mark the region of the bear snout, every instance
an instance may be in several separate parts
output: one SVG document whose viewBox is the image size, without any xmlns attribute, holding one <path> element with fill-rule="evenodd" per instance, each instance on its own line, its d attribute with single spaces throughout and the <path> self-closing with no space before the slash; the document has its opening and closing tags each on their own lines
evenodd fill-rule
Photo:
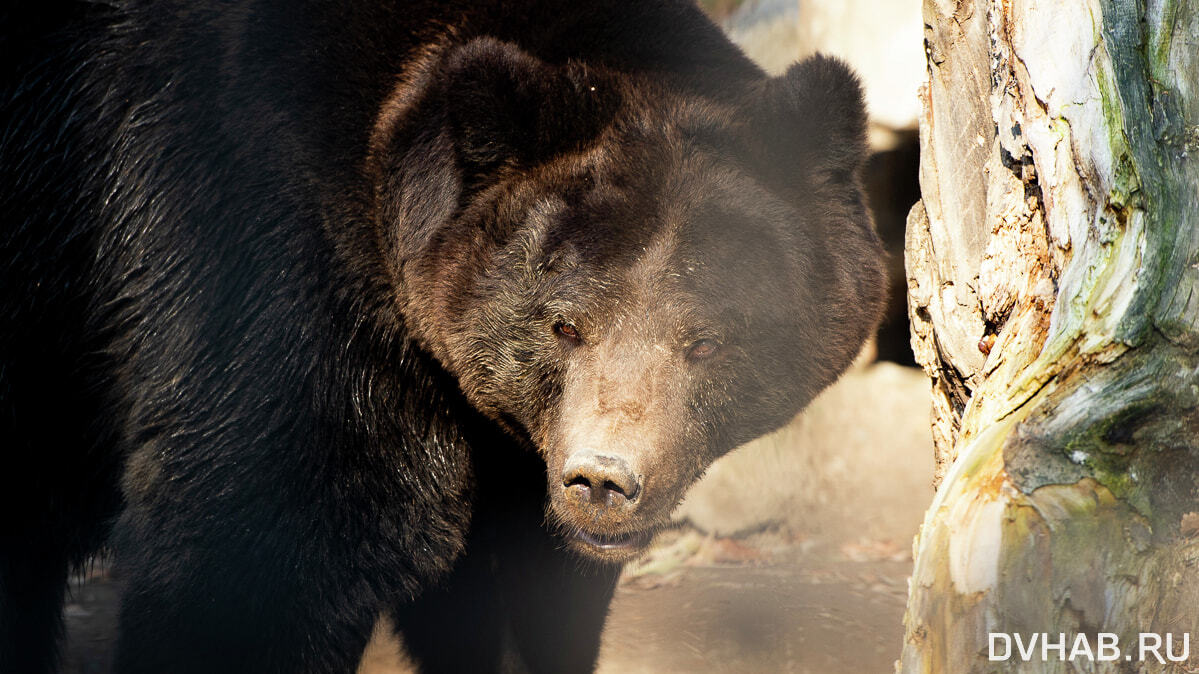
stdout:
<svg viewBox="0 0 1199 674">
<path fill-rule="evenodd" d="M 617 563 L 627 562 L 647 548 L 657 527 L 647 525 L 639 510 L 645 498 L 644 481 L 628 460 L 610 451 L 580 450 L 568 456 L 560 475 L 561 485 L 555 507 L 568 532 L 571 546 L 577 552 L 597 561 Z"/>
<path fill-rule="evenodd" d="M 589 518 L 622 517 L 634 509 L 642 490 L 642 482 L 626 460 L 618 456 L 589 450 L 581 450 L 572 454 L 565 463 L 562 474 L 562 487 L 565 492 L 565 502 L 575 515 Z"/>
</svg>

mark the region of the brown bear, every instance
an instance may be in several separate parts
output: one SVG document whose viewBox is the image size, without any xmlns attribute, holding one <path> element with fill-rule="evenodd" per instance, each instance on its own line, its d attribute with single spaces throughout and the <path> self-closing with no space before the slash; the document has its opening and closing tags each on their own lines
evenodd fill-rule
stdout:
<svg viewBox="0 0 1199 674">
<path fill-rule="evenodd" d="M 876 324 L 882 301 L 880 251 L 859 188 L 865 120 L 858 82 L 841 62 L 817 56 L 769 79 L 688 1 L 613 0 L 579 4 L 520 0 L 321 3 L 130 1 L 117 3 L 51 2 L 0 8 L 0 42 L 7 57 L 0 84 L 0 427 L 5 465 L 0 482 L 0 671 L 52 672 L 67 573 L 99 550 L 110 550 L 123 581 L 117 672 L 353 672 L 378 616 L 388 614 L 424 671 L 588 671 L 619 566 L 645 548 L 688 486 L 718 455 L 785 423 L 845 369 Z"/>
</svg>

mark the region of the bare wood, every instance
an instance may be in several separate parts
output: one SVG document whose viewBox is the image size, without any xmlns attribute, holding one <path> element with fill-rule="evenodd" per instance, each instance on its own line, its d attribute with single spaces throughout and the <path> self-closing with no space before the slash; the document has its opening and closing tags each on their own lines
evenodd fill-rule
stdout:
<svg viewBox="0 0 1199 674">
<path fill-rule="evenodd" d="M 998 663 L 987 662 L 987 632 L 1062 633 L 1117 633 L 1124 647 L 1135 644 L 1138 632 L 1199 633 L 1199 202 L 1199 0 L 1122 1 L 926 0 L 924 7 L 929 75 L 922 125 L 922 201 L 909 218 L 907 257 L 914 350 L 932 381 L 939 490 L 918 539 L 901 670 L 908 672 L 994 672 Z M 1021 665 L 1021 672 L 1077 671 L 1055 657 Z M 1125 671 L 1121 662 L 1097 662 L 1090 671 Z M 1136 671 L 1170 671 L 1156 661 L 1137 665 Z"/>
</svg>

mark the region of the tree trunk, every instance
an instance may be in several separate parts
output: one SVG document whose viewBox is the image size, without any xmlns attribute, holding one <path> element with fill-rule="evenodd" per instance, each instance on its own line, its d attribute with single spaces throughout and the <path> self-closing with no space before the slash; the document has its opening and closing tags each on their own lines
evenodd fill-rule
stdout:
<svg viewBox="0 0 1199 674">
<path fill-rule="evenodd" d="M 923 92 L 921 202 L 908 218 L 907 263 L 914 350 L 932 382 L 938 489 L 917 541 L 901 668 L 905 672 L 1184 672 L 1199 664 L 1199 194 L 1199 0 L 924 0 L 929 83 Z M 1009 660 L 989 661 L 992 632 L 1011 635 Z M 1140 633 L 1159 633 L 1161 660 L 1139 649 Z M 1030 662 L 1023 662 L 1013 636 L 1027 642 L 1041 632 Z M 1121 653 L 1098 649 L 1099 632 L 1116 635 Z M 1189 663 L 1169 662 L 1166 635 L 1178 657 L 1189 634 Z M 1003 655 L 1003 637 L 997 637 L 995 655 Z"/>
</svg>

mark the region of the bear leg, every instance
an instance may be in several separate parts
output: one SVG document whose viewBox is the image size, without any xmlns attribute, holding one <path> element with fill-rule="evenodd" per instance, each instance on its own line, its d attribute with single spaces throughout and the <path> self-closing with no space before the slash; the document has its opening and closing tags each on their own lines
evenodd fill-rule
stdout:
<svg viewBox="0 0 1199 674">
<path fill-rule="evenodd" d="M 448 576 L 410 602 L 400 602 L 391 614 L 407 653 L 421 665 L 421 672 L 519 672 L 544 673 L 592 671 L 598 654 L 601 634 L 620 567 L 582 559 L 565 549 L 565 542 L 546 527 L 544 466 L 535 454 L 496 446 L 476 455 L 478 473 L 485 476 L 476 495 L 472 528 L 464 553 Z"/>
<path fill-rule="evenodd" d="M 42 541 L 13 540 L 6 533 L 0 543 L 0 672 L 24 672 L 35 674 L 57 671 L 58 642 L 62 632 L 61 608 L 64 598 L 70 563 L 70 554 L 59 547 Z"/>
<path fill-rule="evenodd" d="M 520 532 L 507 527 L 471 538 L 467 553 L 439 587 L 429 589 L 414 602 L 399 606 L 393 616 L 407 654 L 420 663 L 422 672 L 482 672 L 527 673 L 587 672 L 594 669 L 608 607 L 620 567 L 585 562 L 562 548 L 562 543 L 544 530 Z"/>
<path fill-rule="evenodd" d="M 171 535 L 119 539 L 117 562 L 127 577 L 120 610 L 114 671 L 118 674 L 173 672 L 179 674 L 208 672 L 271 674 L 351 673 L 357 669 L 379 610 L 376 596 L 352 560 L 322 556 L 329 548 L 313 536 L 306 545 L 270 545 L 279 541 L 263 537 L 252 547 L 242 541 L 216 538 L 171 547 Z M 237 530 L 237 524 L 228 524 L 230 533 Z"/>
</svg>

